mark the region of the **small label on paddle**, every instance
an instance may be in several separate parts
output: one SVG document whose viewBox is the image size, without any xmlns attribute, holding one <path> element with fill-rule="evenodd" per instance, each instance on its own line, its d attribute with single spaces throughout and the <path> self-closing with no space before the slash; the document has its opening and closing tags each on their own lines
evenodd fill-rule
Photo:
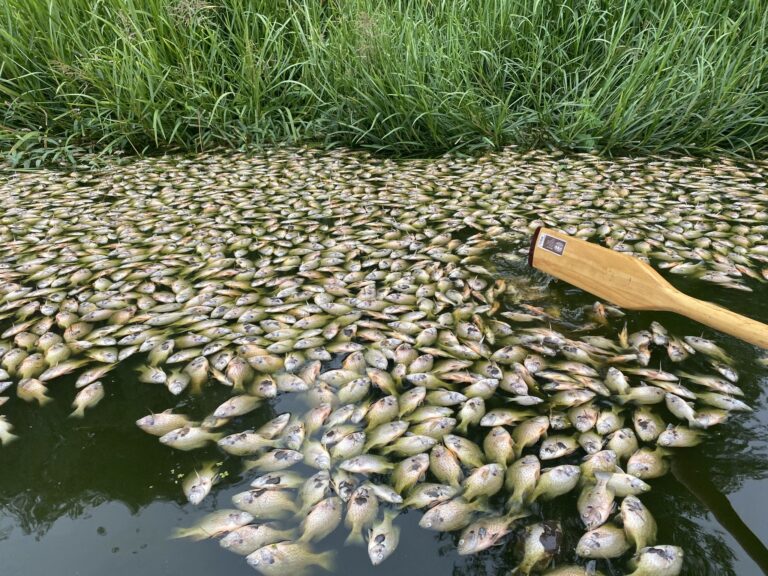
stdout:
<svg viewBox="0 0 768 576">
<path fill-rule="evenodd" d="M 543 234 L 539 240 L 538 245 L 542 248 L 558 255 L 562 255 L 566 246 L 566 242 L 562 240 L 549 235 Z"/>
</svg>

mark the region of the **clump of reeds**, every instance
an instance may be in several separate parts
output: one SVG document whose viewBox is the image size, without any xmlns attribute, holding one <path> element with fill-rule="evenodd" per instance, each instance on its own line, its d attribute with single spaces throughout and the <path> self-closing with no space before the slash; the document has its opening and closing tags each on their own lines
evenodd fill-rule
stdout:
<svg viewBox="0 0 768 576">
<path fill-rule="evenodd" d="M 524 0 L 201 0 L 0 0 L 0 145 L 20 158 L 26 153 L 55 154 L 79 145 L 106 151 L 178 147 L 191 149 L 308 140 L 371 147 L 401 154 L 430 154 L 452 149 L 472 150 L 509 144 L 555 146 L 580 150 L 652 152 L 664 151 L 762 153 L 768 139 L 768 12 L 762 2 L 718 0 L 688 1 Z"/>
</svg>

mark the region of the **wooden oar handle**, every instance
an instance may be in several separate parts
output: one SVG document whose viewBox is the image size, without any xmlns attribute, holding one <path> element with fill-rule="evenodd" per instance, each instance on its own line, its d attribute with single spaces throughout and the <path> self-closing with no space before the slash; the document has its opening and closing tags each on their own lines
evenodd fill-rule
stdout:
<svg viewBox="0 0 768 576">
<path fill-rule="evenodd" d="M 674 305 L 670 307 L 670 311 L 679 313 L 708 326 L 768 350 L 768 325 L 751 319 L 709 302 L 697 299 L 679 292 L 674 299 Z"/>
<path fill-rule="evenodd" d="M 768 349 L 768 326 L 737 314 L 713 304 L 690 297 L 677 290 L 649 265 L 634 257 L 565 234 L 549 228 L 538 228 L 533 238 L 529 255 L 530 265 L 595 295 L 601 299 L 631 310 L 659 310 L 675 312 L 746 341 Z"/>
</svg>

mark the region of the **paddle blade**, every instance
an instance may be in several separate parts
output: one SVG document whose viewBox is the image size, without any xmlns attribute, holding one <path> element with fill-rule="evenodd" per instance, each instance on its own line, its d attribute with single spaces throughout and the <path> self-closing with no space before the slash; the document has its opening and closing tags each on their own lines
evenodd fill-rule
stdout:
<svg viewBox="0 0 768 576">
<path fill-rule="evenodd" d="M 645 262 L 628 255 L 540 226 L 535 232 L 529 254 L 529 265 L 595 295 L 601 299 L 627 309 L 642 310 L 668 310 L 677 291 Z"/>
<path fill-rule="evenodd" d="M 626 309 L 672 311 L 756 345 L 768 349 L 768 326 L 711 303 L 693 298 L 678 291 L 647 264 L 633 257 L 545 228 L 539 228 L 533 238 L 529 255 L 529 265 Z"/>
</svg>

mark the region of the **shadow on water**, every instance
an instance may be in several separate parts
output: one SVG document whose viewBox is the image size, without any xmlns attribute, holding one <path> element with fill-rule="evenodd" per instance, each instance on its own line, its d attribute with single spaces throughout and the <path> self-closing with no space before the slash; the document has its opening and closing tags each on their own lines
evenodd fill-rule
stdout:
<svg viewBox="0 0 768 576">
<path fill-rule="evenodd" d="M 0 477 L 0 507 L 17 515 L 19 525 L 24 531 L 42 536 L 54 521 L 62 515 L 76 517 L 86 508 L 107 501 L 120 501 L 134 514 L 158 498 L 182 503 L 183 497 L 172 471 L 209 457 L 217 457 L 216 450 L 190 454 L 168 450 L 153 437 L 142 433 L 135 425 L 135 420 L 153 410 L 160 411 L 168 404 L 168 394 L 163 387 L 136 386 L 136 377 L 130 366 L 122 366 L 104 380 L 107 398 L 83 420 L 68 419 L 74 378 L 63 378 L 50 387 L 50 393 L 55 401 L 42 408 L 11 398 L 16 433 L 23 438 L 3 448 L 1 458 L 3 473 Z M 225 392 L 205 399 L 206 404 L 214 404 L 227 396 Z M 200 409 L 197 399 L 192 399 L 181 411 Z"/>
<path fill-rule="evenodd" d="M 3 576 L 33 576 L 51 573 L 91 575 L 141 573 L 195 576 L 216 572 L 235 576 L 254 573 L 241 558 L 223 551 L 212 541 L 197 543 L 167 539 L 175 526 L 190 526 L 199 515 L 230 505 L 230 496 L 245 489 L 250 480 L 240 474 L 238 458 L 227 458 L 214 448 L 185 452 L 167 449 L 135 426 L 134 421 L 150 411 L 160 411 L 174 402 L 165 388 L 137 383 L 134 367 L 127 363 L 105 380 L 108 397 L 82 421 L 67 418 L 73 394 L 73 378 L 58 380 L 49 389 L 56 401 L 41 409 L 12 398 L 8 405 L 21 440 L 0 449 L 0 554 Z M 675 334 L 702 334 L 717 341 L 734 354 L 746 400 L 756 412 L 740 415 L 711 432 L 703 445 L 678 453 L 673 474 L 652 483 L 653 490 L 643 499 L 659 524 L 659 542 L 682 546 L 686 555 L 684 574 L 700 576 L 758 574 L 767 567 L 766 552 L 768 501 L 762 497 L 762 483 L 768 474 L 768 410 L 763 386 L 768 385 L 768 369 L 756 365 L 754 348 L 669 314 L 629 313 L 626 319 L 630 331 L 647 327 L 651 320 L 658 320 Z M 439 534 L 418 529 L 419 512 L 410 511 L 397 518 L 402 531 L 399 550 L 380 567 L 371 568 L 365 548 L 343 547 L 346 531 L 343 526 L 322 543 L 321 549 L 338 549 L 337 574 L 393 574 L 414 573 L 476 576 L 506 573 L 516 566 L 515 533 L 503 545 L 467 558 L 456 554 L 457 534 Z M 763 321 L 768 321 L 768 301 L 764 287 L 749 295 L 708 288 L 672 278 L 676 285 L 694 295 L 702 296 Z M 185 502 L 179 480 L 198 464 L 211 459 L 222 461 L 227 475 L 198 510 Z M 581 530 L 575 510 L 575 495 L 568 495 L 539 509 L 542 518 L 561 520 L 566 530 L 565 550 L 572 550 Z M 580 307 L 594 302 L 588 294 L 552 283 L 552 302 L 574 321 L 580 319 Z M 186 399 L 176 411 L 200 418 L 229 396 L 226 389 L 211 388 L 203 397 Z M 298 409 L 286 398 L 239 419 L 228 430 L 252 429 L 283 411 Z M 598 565 L 607 574 L 622 575 L 623 561 Z M 576 558 L 571 551 L 560 558 L 560 562 L 575 562 Z"/>
<path fill-rule="evenodd" d="M 673 459 L 672 470 L 674 478 L 689 490 L 692 495 L 714 516 L 719 524 L 738 542 L 741 547 L 760 568 L 764 573 L 768 573 L 768 551 L 765 546 L 757 536 L 741 518 L 726 497 L 708 477 L 707 470 L 701 469 L 701 463 L 691 454 L 684 452 Z"/>
</svg>

